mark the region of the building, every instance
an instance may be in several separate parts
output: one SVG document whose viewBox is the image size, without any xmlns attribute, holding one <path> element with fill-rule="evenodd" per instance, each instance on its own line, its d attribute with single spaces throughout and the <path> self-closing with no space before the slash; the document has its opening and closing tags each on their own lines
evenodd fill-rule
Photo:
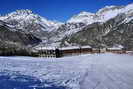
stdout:
<svg viewBox="0 0 133 89">
<path fill-rule="evenodd" d="M 38 56 L 41 57 L 56 57 L 55 48 L 56 47 L 36 47 L 35 49 Z"/>
<path fill-rule="evenodd" d="M 127 52 L 123 49 L 125 48 L 114 47 L 112 48 L 107 48 L 106 51 L 108 52 L 122 54 L 120 53 L 125 53 Z"/>
<path fill-rule="evenodd" d="M 37 53 L 39 57 L 54 57 L 58 58 L 63 56 L 76 55 L 84 54 L 88 53 L 92 53 L 92 48 L 89 46 L 81 46 L 83 47 L 76 46 L 73 46 L 69 47 L 58 48 L 54 47 L 39 47 L 35 48 L 36 52 Z"/>
<path fill-rule="evenodd" d="M 110 52 L 113 53 L 121 53 L 119 54 L 124 53 L 126 53 L 125 49 L 124 51 L 123 48 L 116 47 L 110 48 L 100 48 L 102 49 L 98 48 L 92 48 L 89 46 L 72 46 L 70 47 L 64 47 L 60 48 L 54 47 L 38 47 L 36 48 L 36 52 L 39 57 L 56 57 L 57 58 L 65 56 L 78 55 L 85 54 L 100 53 Z"/>
<path fill-rule="evenodd" d="M 80 55 L 81 54 L 92 53 L 92 48 L 89 46 L 70 46 L 72 47 L 68 47 L 60 48 L 60 49 L 62 52 L 63 56 L 72 55 Z"/>
</svg>

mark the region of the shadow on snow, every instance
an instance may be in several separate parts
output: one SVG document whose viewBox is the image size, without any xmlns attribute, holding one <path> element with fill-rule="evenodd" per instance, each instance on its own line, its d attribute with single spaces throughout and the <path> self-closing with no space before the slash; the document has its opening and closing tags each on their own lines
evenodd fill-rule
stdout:
<svg viewBox="0 0 133 89">
<path fill-rule="evenodd" d="M 17 74 L 13 75 L 15 74 L 11 75 L 7 73 L 6 75 L 4 72 L 0 72 L 0 89 L 67 89 L 65 87 L 61 86 L 57 86 L 53 85 L 48 82 L 42 82 L 38 79 L 34 77 L 22 75 L 17 75 L 19 74 L 15 75 Z M 45 84 L 50 84 L 50 86 L 49 87 L 45 87 Z"/>
</svg>

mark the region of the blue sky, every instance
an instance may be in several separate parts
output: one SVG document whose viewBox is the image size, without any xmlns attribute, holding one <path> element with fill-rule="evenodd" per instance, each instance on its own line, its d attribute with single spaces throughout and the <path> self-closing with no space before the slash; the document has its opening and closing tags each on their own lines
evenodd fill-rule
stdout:
<svg viewBox="0 0 133 89">
<path fill-rule="evenodd" d="M 80 13 L 82 11 L 95 12 L 99 9 L 105 7 L 107 5 L 126 5 L 130 3 L 133 3 L 133 0 L 1 0 L 0 5 L 0 14 L 5 15 L 3 14 L 9 13 L 16 10 L 21 9 L 29 9 L 33 11 L 33 12 L 38 14 L 48 19 L 52 20 L 56 20 L 64 22 L 74 15 Z"/>
</svg>

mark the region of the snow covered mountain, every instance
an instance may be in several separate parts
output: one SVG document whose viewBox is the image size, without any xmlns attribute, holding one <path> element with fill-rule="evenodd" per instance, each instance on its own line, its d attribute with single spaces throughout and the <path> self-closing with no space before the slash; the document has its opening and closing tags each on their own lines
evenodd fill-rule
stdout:
<svg viewBox="0 0 133 89">
<path fill-rule="evenodd" d="M 126 6 L 107 6 L 99 10 L 98 12 L 94 13 L 86 12 L 82 12 L 77 15 L 73 16 L 70 20 L 66 21 L 69 23 L 82 23 L 80 22 L 85 23 L 88 24 L 86 25 L 98 22 L 105 22 L 111 19 L 116 17 L 118 15 L 123 13 L 127 15 L 128 14 L 132 12 L 133 12 L 133 4 L 130 4 Z"/>
<path fill-rule="evenodd" d="M 14 26 L 18 29 L 20 29 L 26 32 L 27 33 L 38 33 L 39 35 L 39 32 L 43 32 L 45 31 L 49 32 L 58 28 L 62 23 L 58 22 L 51 21 L 44 18 L 36 14 L 35 14 L 30 10 L 17 10 L 17 11 L 10 13 L 4 16 L 1 16 L 0 19 L 1 20 L 7 23 L 9 23 L 9 24 Z"/>
<path fill-rule="evenodd" d="M 17 29 L 13 26 L 5 22 L 1 21 L 0 22 L 0 55 L 4 56 L 4 55 L 8 56 L 7 55 L 9 56 L 14 55 L 22 55 L 20 56 L 24 55 L 28 55 L 30 53 L 30 49 L 28 48 L 34 47 L 32 46 L 37 45 L 42 41 L 40 40 L 42 39 L 38 38 L 32 34 L 23 32 L 23 31 Z"/>
<path fill-rule="evenodd" d="M 94 18 L 95 14 L 94 13 L 86 12 L 83 12 L 79 13 L 79 14 L 74 16 L 69 20 L 66 22 L 71 23 L 82 23 L 80 22 L 90 24 L 93 22 L 94 22 Z"/>
<path fill-rule="evenodd" d="M 133 19 L 133 3 L 126 6 L 107 6 L 99 10 L 95 13 L 85 12 L 85 11 L 80 13 L 77 15 L 75 15 L 66 22 L 64 23 L 56 21 L 51 21 L 36 14 L 29 10 L 18 10 L 14 12 L 8 14 L 4 16 L 0 16 L 0 20 L 8 24 L 9 27 L 12 27 L 11 26 L 16 29 L 15 30 L 30 34 L 31 34 L 36 37 L 41 39 L 42 40 L 42 44 L 46 46 L 62 46 L 81 45 L 90 45 L 95 47 L 104 46 L 112 46 L 118 44 L 123 45 L 129 48 L 133 48 L 131 45 L 132 43 L 132 36 L 133 30 L 132 32 L 133 26 L 132 27 Z M 130 47 L 129 46 L 126 42 L 130 43 Z"/>
<path fill-rule="evenodd" d="M 101 9 L 97 12 L 95 14 L 93 13 L 86 12 L 82 12 L 79 14 L 73 17 L 69 20 L 68 19 L 68 23 L 72 23 L 75 24 L 80 23 L 84 23 L 85 25 L 83 28 L 75 33 L 74 33 L 70 36 L 65 37 L 62 41 L 61 45 L 63 46 L 78 45 L 89 45 L 93 47 L 112 47 L 115 45 L 121 45 L 128 49 L 129 50 L 133 49 L 133 45 L 132 47 L 133 41 L 132 42 L 133 36 L 133 4 L 130 4 L 126 6 L 106 6 L 106 7 Z"/>
</svg>

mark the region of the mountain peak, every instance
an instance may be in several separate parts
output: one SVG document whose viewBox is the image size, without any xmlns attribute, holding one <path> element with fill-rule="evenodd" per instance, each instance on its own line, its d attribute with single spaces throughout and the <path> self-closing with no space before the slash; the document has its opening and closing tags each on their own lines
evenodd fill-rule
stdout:
<svg viewBox="0 0 133 89">
<path fill-rule="evenodd" d="M 70 23 L 84 23 L 88 25 L 89 24 L 91 24 L 97 22 L 105 22 L 117 16 L 118 15 L 123 13 L 124 14 L 128 14 L 130 10 L 131 14 L 133 11 L 133 3 L 131 4 L 130 4 L 126 6 L 116 6 L 114 5 L 110 6 L 106 6 L 98 11 L 99 12 L 94 13 L 86 12 L 84 11 L 78 14 L 79 15 L 75 15 L 71 18 L 69 18 L 71 19 L 66 22 Z"/>
<path fill-rule="evenodd" d="M 133 3 L 129 4 L 126 6 L 125 5 L 125 9 L 126 11 L 133 10 Z"/>
<path fill-rule="evenodd" d="M 21 9 L 23 10 L 17 10 L 8 14 L 4 16 L 0 16 L 0 20 L 4 21 L 10 24 L 15 26 L 17 29 L 23 29 L 24 31 L 28 31 L 29 27 L 30 29 L 32 28 L 33 30 L 33 26 L 35 30 L 39 30 L 37 29 L 41 30 L 46 31 L 51 31 L 58 28 L 59 25 L 60 27 L 61 23 L 57 22 L 59 23 L 52 21 L 46 19 L 46 18 L 39 16 L 41 15 L 35 14 L 30 10 L 26 9 L 26 10 Z"/>
<path fill-rule="evenodd" d="M 16 10 L 17 13 L 26 13 L 30 14 L 33 13 L 31 10 L 27 9 L 24 9 L 20 10 Z"/>
<path fill-rule="evenodd" d="M 88 23 L 93 19 L 93 16 L 96 14 L 92 13 L 83 11 L 81 12 L 77 15 L 73 16 L 70 20 L 66 21 L 69 23 L 78 23 L 83 22 Z M 88 21 L 89 21 L 89 22 L 88 22 Z"/>
<path fill-rule="evenodd" d="M 26 16 L 34 13 L 30 10 L 28 9 L 24 9 L 26 10 L 23 9 L 21 10 L 17 10 L 6 15 L 7 16 L 15 16 L 20 15 L 18 16 L 22 15 L 26 15 Z"/>
<path fill-rule="evenodd" d="M 118 6 L 112 5 L 110 6 L 106 6 L 98 11 L 97 13 L 102 13 L 112 10 L 117 10 L 125 7 L 123 6 Z"/>
<path fill-rule="evenodd" d="M 94 15 L 94 13 L 83 11 L 78 14 L 80 15 Z"/>
</svg>

